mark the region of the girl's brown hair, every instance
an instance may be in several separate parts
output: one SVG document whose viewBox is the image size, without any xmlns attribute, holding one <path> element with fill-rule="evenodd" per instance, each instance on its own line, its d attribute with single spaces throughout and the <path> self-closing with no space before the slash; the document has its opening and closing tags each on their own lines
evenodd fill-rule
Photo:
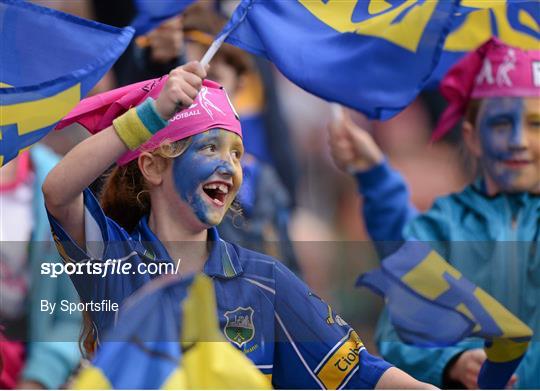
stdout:
<svg viewBox="0 0 540 391">
<path fill-rule="evenodd" d="M 468 104 L 465 113 L 464 120 L 470 123 L 474 128 L 476 125 L 476 123 L 480 107 L 481 101 L 480 99 L 471 99 Z"/>
<path fill-rule="evenodd" d="M 126 165 L 121 167 L 117 165 L 107 176 L 99 198 L 103 210 L 106 215 L 115 221 L 128 232 L 132 231 L 143 216 L 149 214 L 151 206 L 148 188 L 143 176 L 138 167 L 137 158 Z M 189 146 L 191 142 L 191 137 L 174 142 L 164 142 L 159 148 L 152 152 L 152 154 L 171 159 L 180 156 Z"/>
<path fill-rule="evenodd" d="M 471 181 L 475 179 L 480 173 L 480 168 L 479 163 L 475 157 L 471 153 L 465 143 L 463 135 L 462 134 L 458 151 L 461 159 L 461 162 L 464 172 L 468 173 L 467 181 Z M 463 119 L 464 122 L 468 122 L 474 128 L 475 128 L 481 104 L 481 99 L 471 99 L 468 103 Z"/>
</svg>

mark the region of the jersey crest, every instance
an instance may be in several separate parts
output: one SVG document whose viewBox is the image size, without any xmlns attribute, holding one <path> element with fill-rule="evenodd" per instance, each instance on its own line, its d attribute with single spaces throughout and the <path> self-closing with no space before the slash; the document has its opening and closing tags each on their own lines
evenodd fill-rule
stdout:
<svg viewBox="0 0 540 391">
<path fill-rule="evenodd" d="M 255 329 L 253 319 L 254 310 L 250 307 L 245 308 L 243 307 L 239 307 L 234 310 L 225 312 L 224 316 L 228 320 L 224 328 L 224 334 L 226 338 L 240 348 L 252 340 L 255 334 Z"/>
</svg>

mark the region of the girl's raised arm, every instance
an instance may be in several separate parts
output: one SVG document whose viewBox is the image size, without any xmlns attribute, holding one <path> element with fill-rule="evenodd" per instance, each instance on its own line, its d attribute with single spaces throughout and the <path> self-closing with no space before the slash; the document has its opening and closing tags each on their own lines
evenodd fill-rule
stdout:
<svg viewBox="0 0 540 391">
<path fill-rule="evenodd" d="M 429 389 L 433 390 L 438 388 L 430 384 L 418 381 L 398 368 L 393 367 L 384 372 L 376 385 L 374 389 L 414 389 L 418 390 L 423 389 Z"/>
<path fill-rule="evenodd" d="M 72 149 L 48 175 L 42 187 L 46 206 L 49 212 L 62 225 L 64 229 L 81 248 L 85 248 L 84 212 L 83 191 L 87 187 L 130 148 L 135 149 L 160 129 L 146 129 L 145 134 L 140 134 L 138 129 L 130 127 L 129 116 L 138 115 L 133 107 L 127 113 L 115 120 L 114 125 L 109 127 L 85 140 Z M 167 81 L 155 103 L 146 100 L 142 105 L 152 106 L 150 113 L 159 117 L 157 121 L 161 120 L 164 128 L 167 120 L 171 118 L 179 108 L 186 108 L 192 104 L 202 85 L 202 81 L 206 76 L 206 69 L 198 62 L 191 62 L 171 71 Z M 144 115 L 148 115 L 147 109 Z"/>
</svg>

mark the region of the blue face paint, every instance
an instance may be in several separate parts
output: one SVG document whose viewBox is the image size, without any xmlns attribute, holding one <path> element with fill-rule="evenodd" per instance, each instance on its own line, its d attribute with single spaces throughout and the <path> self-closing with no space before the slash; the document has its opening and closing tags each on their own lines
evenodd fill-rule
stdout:
<svg viewBox="0 0 540 391">
<path fill-rule="evenodd" d="M 181 199 L 190 206 L 200 221 L 207 225 L 214 225 L 219 224 L 226 210 L 226 207 L 219 210 L 209 203 L 202 189 L 201 185 L 216 173 L 226 177 L 234 177 L 236 170 L 230 162 L 222 159 L 219 149 L 225 138 L 228 132 L 220 129 L 212 129 L 212 130 L 193 136 L 191 144 L 184 153 L 175 159 L 173 165 L 173 178 L 176 189 Z"/>
<path fill-rule="evenodd" d="M 522 98 L 488 98 L 483 101 L 478 120 L 478 128 L 483 152 L 481 159 L 483 166 L 493 181 L 503 190 L 511 190 L 514 181 L 519 176 L 519 172 L 503 163 L 514 158 L 515 151 L 521 147 L 524 128 L 523 121 L 524 102 Z"/>
</svg>

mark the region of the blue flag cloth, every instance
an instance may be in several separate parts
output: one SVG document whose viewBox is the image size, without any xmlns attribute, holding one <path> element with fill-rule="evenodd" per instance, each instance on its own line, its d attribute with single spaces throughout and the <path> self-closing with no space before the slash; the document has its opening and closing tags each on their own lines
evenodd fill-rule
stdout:
<svg viewBox="0 0 540 391">
<path fill-rule="evenodd" d="M 120 29 L 83 19 L 44 7 L 21 1 L 9 0 L 0 0 L 1 35 L 0 40 L 0 166 L 15 158 L 21 150 L 28 148 L 47 134 L 91 89 L 102 77 L 126 48 L 132 37 L 134 31 L 130 28 Z"/>
<path fill-rule="evenodd" d="M 240 119 L 243 132 L 243 142 L 245 151 L 253 155 L 262 162 L 272 165 L 274 165 L 274 162 L 270 152 L 267 140 L 267 136 L 263 117 L 261 113 L 245 114 L 240 113 Z"/>
<path fill-rule="evenodd" d="M 481 388 L 504 388 L 527 350 L 532 334 L 532 330 L 484 291 L 472 283 L 463 276 L 427 244 L 416 241 L 405 242 L 401 248 L 382 262 L 381 268 L 361 275 L 357 284 L 368 288 L 385 298 L 391 321 L 398 335 L 405 343 L 427 347 L 452 345 L 468 337 L 475 336 L 485 339 L 485 349 L 487 357 L 479 376 L 478 383 Z"/>
<path fill-rule="evenodd" d="M 446 40 L 443 55 L 429 83 L 427 88 L 436 88 L 439 82 L 453 64 L 467 53 L 474 50 L 495 35 L 504 42 L 509 45 L 529 50 L 537 50 L 540 46 L 540 0 L 499 0 L 495 1 L 477 0 L 462 0 L 461 5 L 454 20 L 452 28 Z"/>
<path fill-rule="evenodd" d="M 136 31 L 137 36 L 145 34 L 155 28 L 164 21 L 183 12 L 195 0 L 135 0 L 135 2 L 137 13 L 131 25 Z"/>
<path fill-rule="evenodd" d="M 459 2 L 454 0 L 344 1 L 340 0 L 310 0 L 288 1 L 242 0 L 222 34 L 229 34 L 225 41 L 251 52 L 266 57 L 275 64 L 286 77 L 307 91 L 327 100 L 357 109 L 372 119 L 388 119 L 403 110 L 422 89 L 438 62 L 446 35 L 450 28 Z"/>
<path fill-rule="evenodd" d="M 167 275 L 151 281 L 126 301 L 118 319 L 117 325 L 105 337 L 91 364 L 83 370 L 72 386 L 76 389 L 271 389 L 270 382 L 243 353 L 226 340 L 219 328 L 214 285 L 209 277 L 201 275 L 180 280 L 177 275 Z"/>
<path fill-rule="evenodd" d="M 193 279 L 177 280 L 170 276 L 165 276 L 161 279 L 149 282 L 141 293 L 126 301 L 118 318 L 118 324 L 104 338 L 92 362 L 92 370 L 88 373 L 83 373 L 73 388 L 116 389 L 160 389 L 177 368 L 182 359 L 182 351 L 179 338 L 183 315 L 181 304 L 185 299 Z M 165 285 L 167 289 L 160 289 Z M 81 379 L 84 384 L 80 386 Z"/>
</svg>

